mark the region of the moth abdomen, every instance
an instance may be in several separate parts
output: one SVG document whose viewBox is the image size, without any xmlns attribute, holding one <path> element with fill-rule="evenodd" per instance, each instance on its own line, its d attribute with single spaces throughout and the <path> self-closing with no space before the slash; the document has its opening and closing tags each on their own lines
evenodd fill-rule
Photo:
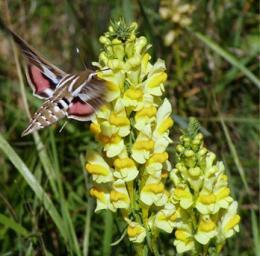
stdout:
<svg viewBox="0 0 260 256">
<path fill-rule="evenodd" d="M 22 136 L 28 135 L 29 134 L 35 131 L 39 130 L 59 121 L 61 119 L 67 116 L 67 113 L 65 109 L 61 108 L 60 103 L 59 101 L 55 102 L 47 101 L 34 115 L 31 120 L 28 126 L 22 134 Z"/>
</svg>

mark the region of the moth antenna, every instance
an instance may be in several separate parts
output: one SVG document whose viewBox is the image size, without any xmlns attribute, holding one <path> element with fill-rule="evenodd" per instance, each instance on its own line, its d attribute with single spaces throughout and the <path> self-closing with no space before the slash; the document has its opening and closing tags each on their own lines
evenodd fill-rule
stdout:
<svg viewBox="0 0 260 256">
<path fill-rule="evenodd" d="M 76 47 L 76 52 L 79 56 L 79 58 L 81 62 L 85 69 L 87 69 L 85 62 L 83 60 L 82 56 L 81 56 L 79 48 Z"/>
<path fill-rule="evenodd" d="M 60 129 L 59 132 L 60 133 L 61 133 L 63 129 L 64 129 L 68 122 L 66 120 Z"/>
</svg>

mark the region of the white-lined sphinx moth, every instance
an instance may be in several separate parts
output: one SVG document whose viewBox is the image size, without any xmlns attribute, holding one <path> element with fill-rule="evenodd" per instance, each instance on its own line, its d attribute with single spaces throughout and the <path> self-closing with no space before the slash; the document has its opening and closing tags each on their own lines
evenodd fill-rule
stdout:
<svg viewBox="0 0 260 256">
<path fill-rule="evenodd" d="M 56 122 L 65 117 L 82 121 L 88 121 L 96 110 L 103 102 L 105 91 L 105 82 L 97 77 L 97 73 L 89 69 L 88 69 L 76 74 L 70 74 L 65 72 L 49 62 L 42 57 L 19 36 L 6 26 L 0 18 L 0 28 L 12 36 L 14 40 L 21 50 L 26 60 L 26 76 L 35 96 L 45 100 L 40 108 L 33 116 L 27 128 L 23 131 L 22 136 L 27 135 L 35 131 L 46 127 Z"/>
</svg>

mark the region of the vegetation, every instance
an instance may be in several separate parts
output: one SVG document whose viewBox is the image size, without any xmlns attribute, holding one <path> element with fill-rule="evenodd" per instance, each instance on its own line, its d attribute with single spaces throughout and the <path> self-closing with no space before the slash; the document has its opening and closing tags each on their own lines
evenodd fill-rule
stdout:
<svg viewBox="0 0 260 256">
<path fill-rule="evenodd" d="M 240 231 L 227 241 L 221 252 L 223 255 L 259 255 L 259 207 L 258 194 L 259 188 L 258 155 L 259 139 L 258 92 L 260 85 L 258 78 L 259 38 L 258 24 L 259 18 L 256 1 L 221 1 L 211 0 L 189 1 L 129 0 L 115 1 L 93 0 L 89 1 L 33 0 L 31 1 L 9 1 L 8 9 L 5 0 L 0 3 L 0 15 L 11 23 L 14 30 L 52 62 L 66 71 L 73 72 L 83 70 L 85 65 L 93 68 L 92 61 L 97 62 L 104 44 L 100 36 L 106 32 L 111 21 L 123 17 L 128 25 L 135 21 L 138 25 L 138 37 L 145 36 L 152 47 L 148 50 L 153 64 L 159 58 L 165 60 L 168 78 L 165 84 L 165 94 L 172 106 L 172 118 L 176 121 L 169 135 L 173 141 L 167 148 L 170 162 L 174 165 L 184 160 L 177 149 L 181 137 L 195 137 L 198 131 L 188 127 L 188 118 L 194 115 L 201 125 L 200 131 L 204 136 L 204 143 L 207 149 L 215 153 L 224 163 L 232 196 L 238 203 L 238 210 L 240 217 Z M 20 135 L 28 123 L 28 105 L 32 114 L 41 104 L 40 100 L 35 99 L 26 84 L 25 77 L 21 71 L 22 62 L 17 57 L 17 51 L 4 34 L 0 34 L 0 132 L 0 163 L 1 167 L 0 194 L 0 255 L 112 255 L 134 255 L 134 249 L 126 234 L 126 222 L 116 214 L 106 211 L 94 212 L 96 203 L 89 191 L 94 183 L 85 168 L 87 153 L 98 149 L 97 141 L 90 131 L 90 124 L 70 120 L 60 132 L 63 122 L 45 129 L 34 135 L 21 138 Z M 177 252 L 174 243 L 174 234 L 161 233 L 159 251 L 160 255 L 173 255 Z M 131 31 L 120 30 L 120 40 L 124 42 Z M 116 34 L 110 31 L 107 35 L 111 40 L 115 39 Z"/>
</svg>

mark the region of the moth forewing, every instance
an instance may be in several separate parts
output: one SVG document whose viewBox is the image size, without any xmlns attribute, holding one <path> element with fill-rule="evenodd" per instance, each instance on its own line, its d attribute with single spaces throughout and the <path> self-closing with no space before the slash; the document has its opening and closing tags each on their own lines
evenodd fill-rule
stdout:
<svg viewBox="0 0 260 256">
<path fill-rule="evenodd" d="M 24 136 L 50 125 L 65 117 L 82 121 L 89 120 L 98 107 L 104 102 L 105 84 L 103 80 L 97 78 L 97 72 L 88 69 L 78 74 L 68 74 L 55 66 L 42 57 L 25 41 L 18 35 L 6 26 L 0 18 L 0 28 L 12 36 L 27 61 L 26 70 L 26 76 L 35 96 L 46 100 L 38 111 L 33 116 L 28 126 L 21 135 Z"/>
</svg>

